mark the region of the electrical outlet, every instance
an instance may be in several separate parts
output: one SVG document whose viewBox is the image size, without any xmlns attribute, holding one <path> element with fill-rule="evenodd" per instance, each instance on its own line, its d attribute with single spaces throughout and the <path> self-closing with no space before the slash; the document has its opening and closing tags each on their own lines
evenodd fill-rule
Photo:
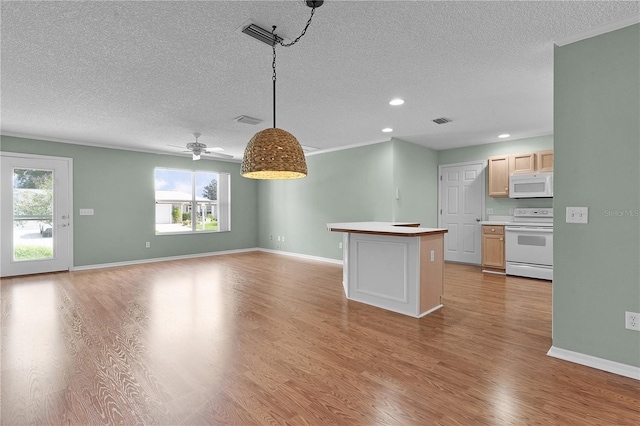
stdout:
<svg viewBox="0 0 640 426">
<path fill-rule="evenodd" d="M 640 331 L 640 314 L 638 313 L 626 311 L 625 314 L 625 328 L 631 330 Z"/>
<path fill-rule="evenodd" d="M 282 237 L 282 242 L 286 241 L 285 240 L 285 238 L 283 235 Z"/>
<path fill-rule="evenodd" d="M 281 241 L 281 237 L 279 236 L 277 236 L 277 241 L 280 242 Z"/>
<path fill-rule="evenodd" d="M 339 249 L 343 249 L 343 243 L 341 242 L 339 242 L 338 247 Z"/>
<path fill-rule="evenodd" d="M 493 208 L 488 208 L 487 207 L 486 212 L 488 215 L 493 215 L 494 211 Z"/>
<path fill-rule="evenodd" d="M 146 248 L 150 248 L 150 242 L 146 242 L 145 245 Z"/>
</svg>

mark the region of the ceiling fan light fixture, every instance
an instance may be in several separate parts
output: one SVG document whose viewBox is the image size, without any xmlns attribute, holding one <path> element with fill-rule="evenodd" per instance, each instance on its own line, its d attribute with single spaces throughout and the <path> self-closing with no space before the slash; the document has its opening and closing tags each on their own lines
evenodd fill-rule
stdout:
<svg viewBox="0 0 640 426">
<path fill-rule="evenodd" d="M 200 152 L 193 151 L 192 156 L 193 161 L 201 160 L 200 159 L 201 157 Z"/>
</svg>

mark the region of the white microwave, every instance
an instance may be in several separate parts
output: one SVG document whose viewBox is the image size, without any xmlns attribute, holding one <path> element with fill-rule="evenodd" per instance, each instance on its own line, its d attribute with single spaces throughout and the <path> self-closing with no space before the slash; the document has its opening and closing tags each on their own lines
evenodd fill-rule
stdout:
<svg viewBox="0 0 640 426">
<path fill-rule="evenodd" d="M 549 173 L 525 174 L 514 174 L 509 177 L 509 198 L 546 198 L 553 197 L 553 172 L 547 172 Z"/>
</svg>

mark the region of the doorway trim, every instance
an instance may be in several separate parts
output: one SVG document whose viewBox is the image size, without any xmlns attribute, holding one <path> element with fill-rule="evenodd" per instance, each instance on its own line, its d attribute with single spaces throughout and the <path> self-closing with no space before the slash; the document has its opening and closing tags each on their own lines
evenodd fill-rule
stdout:
<svg viewBox="0 0 640 426">
<path fill-rule="evenodd" d="M 54 160 L 68 163 L 67 164 L 68 170 L 68 196 L 69 218 L 69 229 L 68 258 L 68 271 L 73 271 L 74 260 L 73 253 L 74 253 L 73 246 L 74 225 L 73 194 L 73 158 L 42 155 L 14 152 L 0 151 L 0 156 L 7 157 L 41 160 Z M 5 219 L 0 217 L 0 220 Z"/>
</svg>

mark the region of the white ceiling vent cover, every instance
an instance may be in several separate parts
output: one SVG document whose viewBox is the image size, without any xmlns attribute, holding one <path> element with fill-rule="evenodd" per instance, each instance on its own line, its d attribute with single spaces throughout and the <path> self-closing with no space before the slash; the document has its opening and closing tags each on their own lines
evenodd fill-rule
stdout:
<svg viewBox="0 0 640 426">
<path fill-rule="evenodd" d="M 243 115 L 242 115 L 235 118 L 234 119 L 235 121 L 240 123 L 252 125 L 256 125 L 262 122 L 264 120 Z"/>
</svg>

